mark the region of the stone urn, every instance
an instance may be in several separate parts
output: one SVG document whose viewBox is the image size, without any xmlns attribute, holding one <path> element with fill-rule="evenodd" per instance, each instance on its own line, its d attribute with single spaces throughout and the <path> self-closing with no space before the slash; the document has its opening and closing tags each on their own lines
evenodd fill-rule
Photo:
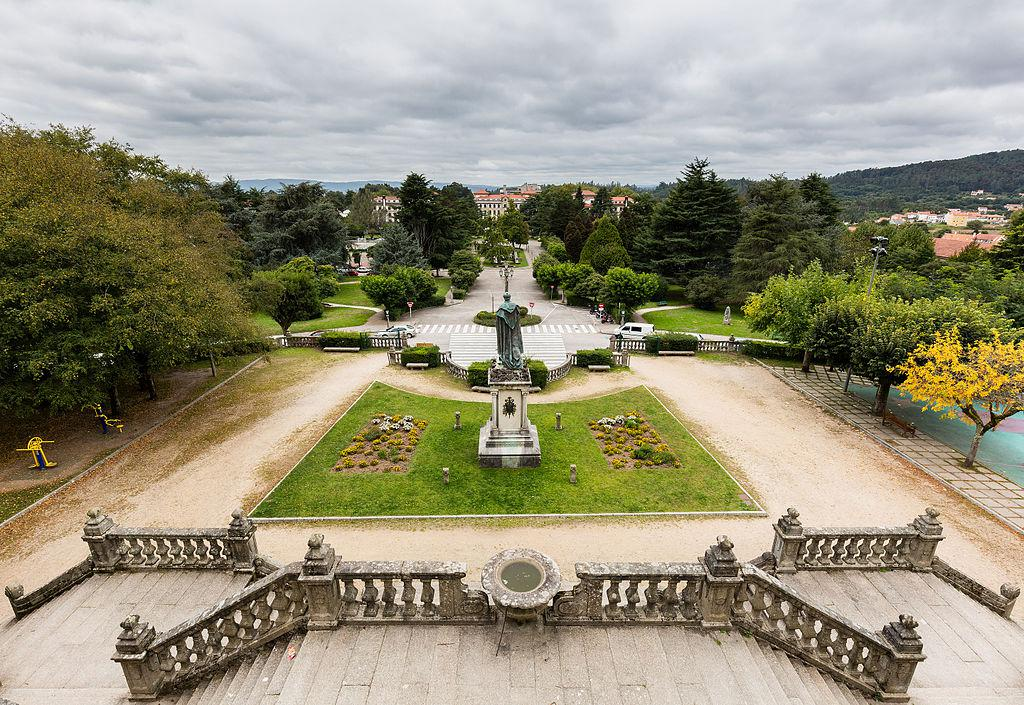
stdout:
<svg viewBox="0 0 1024 705">
<path fill-rule="evenodd" d="M 512 548 L 498 553 L 483 566 L 481 578 L 483 587 L 507 617 L 518 623 L 537 620 L 547 607 L 560 586 L 561 580 L 560 570 L 553 559 L 532 549 Z"/>
</svg>

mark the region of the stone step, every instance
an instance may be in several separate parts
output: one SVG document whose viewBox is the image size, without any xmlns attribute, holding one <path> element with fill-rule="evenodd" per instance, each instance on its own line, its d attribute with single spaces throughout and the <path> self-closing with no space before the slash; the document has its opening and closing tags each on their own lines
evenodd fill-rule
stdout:
<svg viewBox="0 0 1024 705">
<path fill-rule="evenodd" d="M 449 343 L 452 360 L 457 364 L 465 367 L 473 362 L 490 360 L 497 355 L 497 344 L 495 336 L 491 334 L 459 333 L 452 334 Z M 564 363 L 566 356 L 564 341 L 560 335 L 552 334 L 528 334 L 524 332 L 523 341 L 526 354 L 529 358 L 541 360 L 550 368 Z"/>
<path fill-rule="evenodd" d="M 304 635 L 296 633 L 289 638 L 280 640 L 286 642 L 285 648 L 265 690 L 266 695 L 276 696 L 281 694 L 293 664 L 302 650 Z M 290 646 L 295 654 L 295 659 L 289 659 L 287 653 Z"/>
</svg>

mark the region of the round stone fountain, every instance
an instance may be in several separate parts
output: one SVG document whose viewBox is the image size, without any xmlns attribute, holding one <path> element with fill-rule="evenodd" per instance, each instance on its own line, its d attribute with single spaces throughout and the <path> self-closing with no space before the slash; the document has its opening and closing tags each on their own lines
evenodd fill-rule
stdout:
<svg viewBox="0 0 1024 705">
<path fill-rule="evenodd" d="M 560 570 L 553 559 L 532 549 L 512 548 L 501 552 L 490 559 L 483 568 L 481 577 L 483 586 L 507 617 L 519 623 L 536 620 L 548 605 L 561 584 Z"/>
</svg>

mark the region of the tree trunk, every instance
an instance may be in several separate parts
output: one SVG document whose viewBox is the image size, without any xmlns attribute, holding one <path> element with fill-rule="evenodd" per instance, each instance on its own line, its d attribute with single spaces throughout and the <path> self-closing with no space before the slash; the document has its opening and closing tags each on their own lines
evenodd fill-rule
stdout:
<svg viewBox="0 0 1024 705">
<path fill-rule="evenodd" d="M 886 378 L 880 380 L 872 412 L 874 415 L 883 416 L 885 411 L 892 381 Z"/>
<path fill-rule="evenodd" d="M 108 393 L 109 405 L 110 412 L 112 416 L 117 417 L 121 416 L 122 410 L 116 382 L 110 386 Z"/>
<path fill-rule="evenodd" d="M 813 350 L 809 348 L 804 350 L 801 371 L 804 373 L 809 373 L 813 358 Z"/>
<path fill-rule="evenodd" d="M 986 429 L 982 426 L 977 426 L 969 451 L 964 461 L 964 467 L 973 467 L 975 462 L 976 457 L 981 441 Z"/>
<path fill-rule="evenodd" d="M 217 370 L 216 366 L 215 359 L 212 349 L 209 352 L 209 358 L 211 373 L 212 378 L 217 376 Z"/>
<path fill-rule="evenodd" d="M 157 393 L 154 379 L 150 367 L 148 356 L 144 356 L 140 361 L 139 372 L 139 382 L 141 390 L 147 392 L 149 400 L 157 400 Z"/>
</svg>

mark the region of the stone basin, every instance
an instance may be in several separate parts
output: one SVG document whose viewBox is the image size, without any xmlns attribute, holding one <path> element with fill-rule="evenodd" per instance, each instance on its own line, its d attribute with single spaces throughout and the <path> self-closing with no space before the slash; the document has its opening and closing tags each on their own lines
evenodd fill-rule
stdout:
<svg viewBox="0 0 1024 705">
<path fill-rule="evenodd" d="M 561 584 L 560 570 L 553 559 L 532 549 L 512 548 L 501 552 L 490 559 L 482 568 L 481 581 L 484 588 L 507 617 L 519 623 L 535 620 L 543 613 Z"/>
</svg>

